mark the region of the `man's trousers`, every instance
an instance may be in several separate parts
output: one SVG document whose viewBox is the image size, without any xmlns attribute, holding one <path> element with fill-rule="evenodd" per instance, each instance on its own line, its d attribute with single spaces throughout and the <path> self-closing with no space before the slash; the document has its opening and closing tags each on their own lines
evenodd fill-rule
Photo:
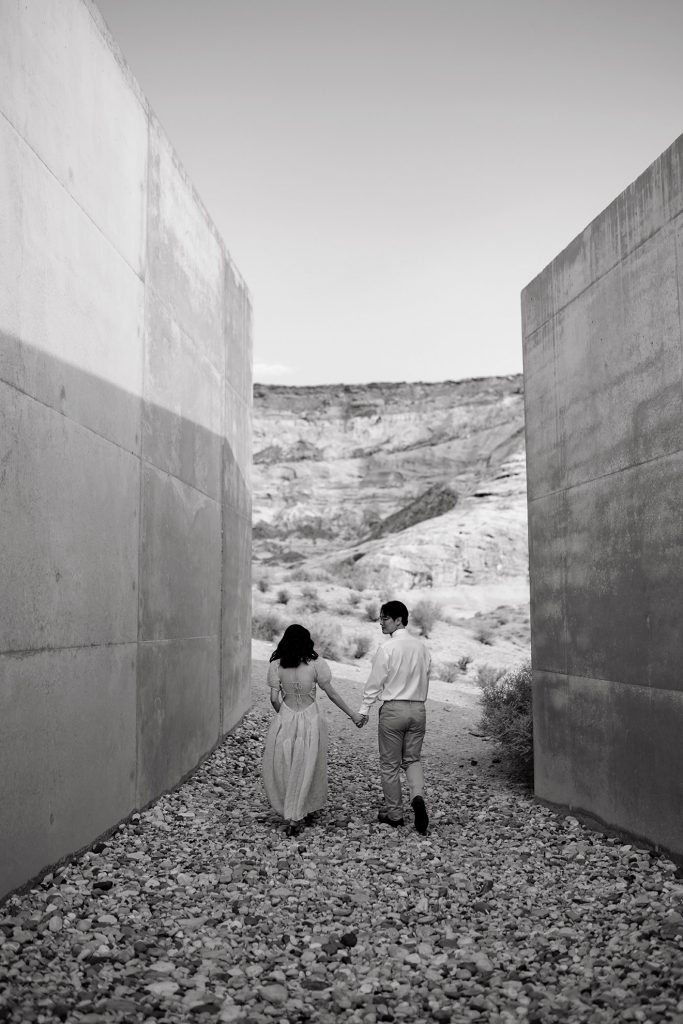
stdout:
<svg viewBox="0 0 683 1024">
<path fill-rule="evenodd" d="M 411 801 L 417 795 L 423 795 L 424 781 L 421 760 L 421 752 L 426 726 L 426 711 L 424 701 L 385 701 L 381 707 L 379 713 L 378 738 L 381 779 L 385 803 L 384 810 L 389 817 L 395 820 L 403 817 L 400 769 L 405 770 L 410 792 Z"/>
</svg>

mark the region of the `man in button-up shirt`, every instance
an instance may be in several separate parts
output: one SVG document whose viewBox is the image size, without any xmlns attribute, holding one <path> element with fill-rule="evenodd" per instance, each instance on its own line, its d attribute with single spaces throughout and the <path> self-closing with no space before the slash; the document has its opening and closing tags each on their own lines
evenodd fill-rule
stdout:
<svg viewBox="0 0 683 1024">
<path fill-rule="evenodd" d="M 386 804 L 377 817 L 380 822 L 392 826 L 404 825 L 400 775 L 401 767 L 405 770 L 409 786 L 416 829 L 422 834 L 426 833 L 429 819 L 425 805 L 423 771 L 420 759 L 426 724 L 425 702 L 428 694 L 431 659 L 426 643 L 407 632 L 408 610 L 401 601 L 389 601 L 382 606 L 380 616 L 381 631 L 388 637 L 379 647 L 373 660 L 372 669 L 364 690 L 363 699 L 359 712 L 367 723 L 371 706 L 378 700 L 382 702 L 379 713 L 378 737 L 381 779 Z"/>
</svg>

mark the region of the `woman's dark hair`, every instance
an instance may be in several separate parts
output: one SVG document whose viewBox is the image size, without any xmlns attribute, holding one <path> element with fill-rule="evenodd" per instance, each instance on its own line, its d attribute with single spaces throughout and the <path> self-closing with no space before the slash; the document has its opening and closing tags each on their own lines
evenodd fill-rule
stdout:
<svg viewBox="0 0 683 1024">
<path fill-rule="evenodd" d="M 271 656 L 270 661 L 279 660 L 282 668 L 295 668 L 302 663 L 307 663 L 318 658 L 310 633 L 306 628 L 298 624 L 291 624 L 286 629 L 275 650 Z"/>
</svg>

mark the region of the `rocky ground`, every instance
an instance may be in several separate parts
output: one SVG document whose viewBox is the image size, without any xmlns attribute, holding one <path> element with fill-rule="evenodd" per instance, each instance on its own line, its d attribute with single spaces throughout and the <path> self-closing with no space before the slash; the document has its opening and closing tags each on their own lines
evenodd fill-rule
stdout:
<svg viewBox="0 0 683 1024">
<path fill-rule="evenodd" d="M 574 818 L 560 818 L 505 781 L 492 746 L 478 735 L 476 696 L 472 688 L 441 684 L 432 691 L 425 756 L 432 827 L 425 838 L 408 825 L 395 831 L 374 822 L 379 798 L 375 722 L 359 732 L 323 697 L 331 732 L 329 805 L 320 822 L 291 839 L 263 800 L 259 776 L 263 739 L 272 712 L 266 697 L 264 661 L 254 662 L 254 707 L 241 725 L 178 791 L 165 796 L 88 853 L 0 907 L 0 1021 L 27 1022 L 185 1021 L 320 1022 L 430 1021 L 537 1022 L 675 1021 L 683 1024 L 683 883 L 673 862 L 618 840 L 585 830 Z M 346 666 L 339 687 L 352 702 L 358 699 L 363 680 Z"/>
</svg>

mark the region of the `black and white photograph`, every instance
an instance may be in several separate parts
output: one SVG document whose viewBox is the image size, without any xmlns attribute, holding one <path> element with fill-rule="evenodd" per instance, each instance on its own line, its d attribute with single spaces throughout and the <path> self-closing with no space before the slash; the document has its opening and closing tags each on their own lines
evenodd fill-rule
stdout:
<svg viewBox="0 0 683 1024">
<path fill-rule="evenodd" d="M 683 1024 L 683 0 L 0 0 L 0 1024 Z"/>
</svg>

